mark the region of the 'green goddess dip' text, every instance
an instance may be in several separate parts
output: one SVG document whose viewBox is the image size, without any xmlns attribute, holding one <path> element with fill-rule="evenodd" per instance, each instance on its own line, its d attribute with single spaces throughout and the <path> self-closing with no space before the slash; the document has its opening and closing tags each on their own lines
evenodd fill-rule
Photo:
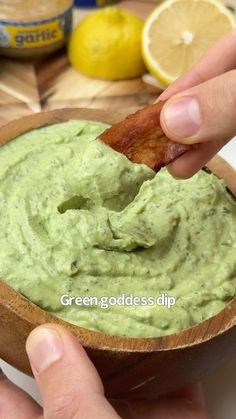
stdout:
<svg viewBox="0 0 236 419">
<path fill-rule="evenodd" d="M 108 126 L 95 122 L 73 120 L 66 123 L 45 127 L 25 134 L 0 148 L 0 276 L 15 289 L 44 309 L 69 322 L 91 329 L 114 335 L 125 335 L 139 337 L 159 336 L 173 333 L 205 320 L 220 311 L 236 293 L 236 205 L 233 198 L 226 191 L 223 183 L 214 176 L 202 171 L 190 179 L 183 181 L 172 178 L 165 169 L 157 174 L 144 165 L 134 164 L 95 138 Z M 154 298 L 154 305 L 143 304 L 128 306 L 110 304 L 106 309 L 96 305 L 62 305 L 61 295 L 87 297 L 118 297 L 122 294 Z M 175 298 L 175 304 L 170 308 L 155 303 L 155 299 L 162 294 Z"/>
</svg>

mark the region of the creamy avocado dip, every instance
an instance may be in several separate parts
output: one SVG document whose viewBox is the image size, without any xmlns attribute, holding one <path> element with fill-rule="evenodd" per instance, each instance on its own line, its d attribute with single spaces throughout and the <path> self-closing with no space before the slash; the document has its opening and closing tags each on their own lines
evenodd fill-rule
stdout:
<svg viewBox="0 0 236 419">
<path fill-rule="evenodd" d="M 44 309 L 65 320 L 83 327 L 111 334 L 144 337 L 167 335 L 179 331 L 214 315 L 223 309 L 236 293 L 236 204 L 221 181 L 214 176 L 202 171 L 190 179 L 183 181 L 172 178 L 164 168 L 157 175 L 145 165 L 134 164 L 96 139 L 107 126 L 96 122 L 73 120 L 65 123 L 42 128 L 29 132 L 0 148 L 0 276 L 15 289 Z M 139 296 L 156 297 L 163 293 L 176 298 L 176 304 L 170 308 L 156 304 L 152 305 L 125 306 L 113 305 L 104 310 L 98 306 L 61 305 L 61 295 L 78 296 L 111 296 L 118 297 L 122 294 Z"/>
</svg>

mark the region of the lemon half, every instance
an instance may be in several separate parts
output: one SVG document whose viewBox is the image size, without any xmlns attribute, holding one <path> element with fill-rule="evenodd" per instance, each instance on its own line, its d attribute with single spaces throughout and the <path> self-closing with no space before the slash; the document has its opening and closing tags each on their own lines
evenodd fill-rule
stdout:
<svg viewBox="0 0 236 419">
<path fill-rule="evenodd" d="M 70 39 L 68 53 L 71 64 L 77 69 L 88 76 L 100 79 L 111 80 L 119 80 L 137 77 L 144 73 L 145 68 L 142 56 L 141 45 L 143 22 L 133 14 L 114 7 L 110 7 L 93 12 L 83 19 L 75 30 Z"/>
<path fill-rule="evenodd" d="M 217 40 L 235 27 L 235 20 L 233 14 L 222 4 L 216 0 L 166 0 L 151 13 L 146 22 L 144 27 L 142 39 L 142 50 L 145 63 L 150 72 L 155 76 L 166 86 L 173 82 L 195 64 L 207 49 Z"/>
</svg>

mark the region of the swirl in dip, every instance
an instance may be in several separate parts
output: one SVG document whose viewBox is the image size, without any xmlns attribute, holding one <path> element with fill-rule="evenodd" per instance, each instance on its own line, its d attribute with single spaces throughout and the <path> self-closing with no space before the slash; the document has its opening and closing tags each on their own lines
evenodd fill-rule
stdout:
<svg viewBox="0 0 236 419">
<path fill-rule="evenodd" d="M 11 286 L 42 308 L 67 321 L 89 329 L 101 331 L 108 334 L 146 337 L 167 335 L 189 327 L 214 315 L 223 309 L 236 293 L 236 204 L 221 180 L 203 171 L 188 180 L 183 181 L 172 178 L 164 168 L 157 175 L 145 165 L 133 164 L 124 156 L 112 150 L 95 138 L 108 126 L 102 123 L 77 120 L 72 120 L 65 123 L 32 130 L 0 148 L 0 275 Z M 110 304 L 105 308 L 95 304 L 62 304 L 61 296 L 88 297 L 119 297 L 123 295 L 140 297 L 140 303 L 131 305 Z M 156 298 L 161 295 L 175 297 L 175 304 L 170 307 L 156 303 Z"/>
</svg>

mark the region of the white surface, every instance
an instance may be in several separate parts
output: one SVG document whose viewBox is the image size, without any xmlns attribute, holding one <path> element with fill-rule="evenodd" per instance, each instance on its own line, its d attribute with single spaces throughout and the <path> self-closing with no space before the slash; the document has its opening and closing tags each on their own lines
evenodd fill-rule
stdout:
<svg viewBox="0 0 236 419">
<path fill-rule="evenodd" d="M 210 413 L 212 419 L 236 419 L 236 354 L 234 360 L 205 379 L 203 384 L 209 413 Z M 0 360 L 0 366 L 10 379 L 29 393 L 38 401 L 40 402 L 40 396 L 34 380 L 26 376 Z M 234 139 L 226 146 L 222 150 L 219 154 L 223 157 L 236 169 L 236 139 Z"/>
</svg>

